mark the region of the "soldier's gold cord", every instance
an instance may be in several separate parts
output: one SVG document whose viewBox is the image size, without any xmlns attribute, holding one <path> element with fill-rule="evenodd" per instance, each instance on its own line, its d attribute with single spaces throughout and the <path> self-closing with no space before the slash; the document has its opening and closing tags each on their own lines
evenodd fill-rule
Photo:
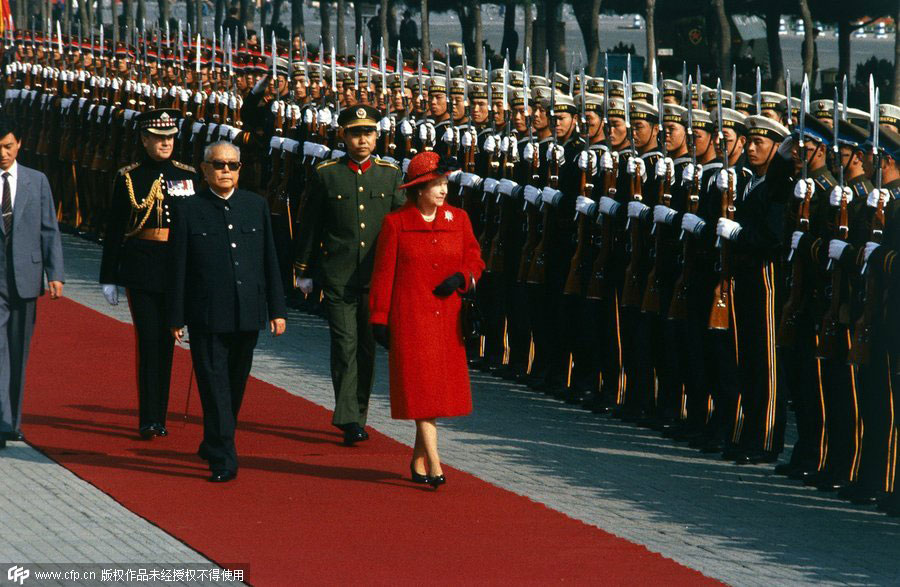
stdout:
<svg viewBox="0 0 900 587">
<path fill-rule="evenodd" d="M 136 200 L 130 175 L 126 172 L 125 177 L 126 188 L 128 192 L 131 204 L 134 210 L 147 210 L 139 224 L 131 231 L 125 234 L 126 238 L 133 236 L 142 230 L 153 210 L 155 202 L 157 217 L 157 226 L 162 226 L 162 203 L 164 196 L 162 189 L 162 182 L 163 176 L 161 173 L 158 179 L 154 181 L 148 194 L 139 205 Z"/>
</svg>

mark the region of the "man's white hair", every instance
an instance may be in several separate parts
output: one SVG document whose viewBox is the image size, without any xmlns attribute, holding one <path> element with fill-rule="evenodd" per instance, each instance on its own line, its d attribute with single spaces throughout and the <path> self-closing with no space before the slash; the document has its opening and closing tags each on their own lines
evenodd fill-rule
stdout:
<svg viewBox="0 0 900 587">
<path fill-rule="evenodd" d="M 220 140 L 205 146 L 203 154 L 203 158 L 204 162 L 210 162 L 210 159 L 214 150 L 221 147 L 226 147 L 232 149 L 237 155 L 238 160 L 240 160 L 240 151 L 239 147 L 228 141 L 224 140 Z"/>
</svg>

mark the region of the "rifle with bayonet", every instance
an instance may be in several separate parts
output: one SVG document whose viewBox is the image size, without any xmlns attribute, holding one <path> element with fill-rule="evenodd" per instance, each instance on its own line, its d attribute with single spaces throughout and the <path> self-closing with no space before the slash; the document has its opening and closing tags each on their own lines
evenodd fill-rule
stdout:
<svg viewBox="0 0 900 587">
<path fill-rule="evenodd" d="M 540 285 L 546 282 L 546 253 L 550 242 L 552 225 L 550 215 L 550 206 L 541 201 L 542 215 L 541 223 L 542 229 L 541 237 L 533 252 L 526 283 Z M 551 129 L 551 144 L 549 148 L 550 157 L 547 166 L 546 185 L 553 189 L 558 189 L 560 165 L 557 149 L 558 143 L 556 117 L 556 68 L 554 64 L 551 79 L 551 99 L 549 117 L 549 122 Z"/>
<path fill-rule="evenodd" d="M 578 218 L 577 227 L 576 248 L 571 259 L 568 273 L 564 289 L 564 294 L 569 295 L 582 294 L 584 285 L 583 280 L 583 265 L 585 258 L 585 254 L 589 246 L 589 229 L 586 216 L 576 212 Z M 590 199 L 594 187 L 592 182 L 594 173 L 593 162 L 590 149 L 590 135 L 586 115 L 586 96 L 585 73 L 582 67 L 580 74 L 580 87 L 581 109 L 579 122 L 583 143 L 582 153 L 587 157 L 586 167 L 581 170 L 578 194 Z"/>
<path fill-rule="evenodd" d="M 653 258 L 653 264 L 647 278 L 647 284 L 641 307 L 642 311 L 646 313 L 659 315 L 662 311 L 661 295 L 663 286 L 662 279 L 662 274 L 665 270 L 663 258 L 665 251 L 667 237 L 670 232 L 670 227 L 654 223 L 652 230 L 654 237 L 654 244 L 651 254 Z M 654 83 L 655 102 L 659 112 L 658 123 L 658 141 L 664 161 L 668 156 L 666 141 L 666 131 L 663 122 L 663 105 L 659 95 L 663 84 L 661 78 L 658 83 Z M 672 175 L 674 170 L 666 166 L 666 175 L 659 181 L 658 202 L 667 207 L 671 206 L 672 195 L 670 187 L 674 179 Z"/>
<path fill-rule="evenodd" d="M 645 245 L 644 228 L 639 220 L 629 218 L 626 222 L 626 231 L 628 238 L 630 257 L 625 269 L 621 303 L 621 307 L 635 307 L 640 308 L 642 302 L 645 284 L 644 273 L 644 253 Z M 631 79 L 630 64 L 626 69 L 624 84 L 625 88 L 625 118 L 626 132 L 631 150 L 631 160 L 637 161 L 640 156 L 637 151 L 634 142 L 634 136 L 630 110 L 631 104 Z M 643 184 L 642 177 L 635 166 L 635 172 L 630 179 L 630 201 L 643 202 Z M 630 55 L 627 61 L 630 63 Z M 648 174 L 652 171 L 647 169 Z"/>
<path fill-rule="evenodd" d="M 501 151 L 499 169 L 495 177 L 499 180 L 511 177 L 510 170 L 514 163 L 510 152 L 516 148 L 515 138 L 512 133 L 511 124 L 511 106 L 508 93 L 509 79 L 508 59 L 505 59 L 503 72 L 504 76 L 503 106 L 504 114 L 504 136 L 500 144 Z M 495 229 L 490 248 L 490 252 L 487 261 L 487 270 L 494 272 L 503 272 L 505 264 L 505 250 L 503 241 L 504 215 L 503 211 L 504 207 L 503 196 L 498 190 L 495 201 L 496 212 L 494 215 Z"/>
<path fill-rule="evenodd" d="M 615 235 L 614 218 L 605 218 L 599 213 L 596 221 L 599 225 L 599 235 L 594 234 L 599 241 L 599 248 L 592 265 L 586 293 L 586 298 L 596 300 L 603 299 L 605 295 L 606 275 L 614 244 Z M 601 195 L 616 199 L 617 189 L 619 166 L 619 157 L 612 152 L 612 145 L 610 140 L 611 128 L 609 117 L 609 77 L 608 54 L 604 54 L 604 89 L 603 112 L 604 144 L 612 159 L 612 168 L 604 172 Z"/>
<path fill-rule="evenodd" d="M 878 272 L 868 267 L 868 263 L 864 261 L 861 272 L 865 279 L 863 310 L 855 325 L 853 333 L 853 342 L 849 350 L 848 361 L 856 365 L 866 365 L 871 361 L 873 328 L 884 313 L 884 305 L 883 284 Z M 870 91 L 870 115 L 872 123 L 872 157 L 875 176 L 875 187 L 878 197 L 870 223 L 868 241 L 881 244 L 885 227 L 885 199 L 882 193 L 882 155 L 880 147 L 880 128 L 879 89 L 875 88 L 873 97 Z M 870 89 L 874 85 L 870 76 Z"/>
<path fill-rule="evenodd" d="M 683 241 L 682 250 L 682 270 L 675 284 L 673 297 L 668 312 L 668 318 L 674 320 L 686 320 L 688 316 L 687 302 L 690 290 L 693 286 L 693 277 L 695 273 L 696 261 L 696 242 L 693 235 L 686 235 L 683 231 L 681 235 Z M 701 174 L 697 168 L 696 143 L 693 128 L 693 108 L 689 106 L 687 114 L 688 119 L 686 131 L 692 166 L 695 171 L 688 190 L 686 212 L 696 215 L 699 209 L 699 197 Z M 690 76 L 688 80 L 689 104 L 693 102 L 693 88 Z"/>
<path fill-rule="evenodd" d="M 807 278 L 809 277 L 808 255 L 795 255 L 793 248 L 786 259 L 791 265 L 791 273 L 788 284 L 790 288 L 789 296 L 784 306 L 776 336 L 776 342 L 779 346 L 792 347 L 796 344 L 797 330 L 806 311 L 806 302 L 808 298 Z M 815 185 L 808 181 L 808 157 L 805 132 L 807 86 L 805 82 L 801 91 L 801 109 L 798 125 L 799 129 L 797 146 L 802 160 L 802 181 L 805 188 L 805 193 L 797 208 L 795 230 L 807 234 L 810 227 L 810 214 L 811 202 Z"/>
<path fill-rule="evenodd" d="M 710 329 L 719 330 L 727 330 L 731 324 L 733 309 L 732 291 L 733 287 L 731 263 L 731 243 L 726 239 L 719 239 L 720 252 L 719 271 L 719 281 L 714 291 L 712 306 L 708 325 Z M 717 140 L 722 152 L 723 164 L 722 169 L 728 173 L 730 165 L 728 146 L 723 132 L 722 109 L 721 80 L 717 88 Z M 720 216 L 730 220 L 734 219 L 735 208 L 734 201 L 735 196 L 733 183 L 729 178 L 727 190 L 722 195 Z"/>
</svg>

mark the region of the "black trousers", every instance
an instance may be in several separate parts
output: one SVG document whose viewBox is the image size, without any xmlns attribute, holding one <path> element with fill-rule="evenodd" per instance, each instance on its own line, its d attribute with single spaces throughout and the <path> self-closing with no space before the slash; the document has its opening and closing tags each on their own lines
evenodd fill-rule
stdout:
<svg viewBox="0 0 900 587">
<path fill-rule="evenodd" d="M 238 464 L 235 443 L 235 428 L 252 362 L 253 353 L 258 337 L 258 331 L 224 333 L 190 332 L 190 348 L 204 416 L 204 432 L 202 446 L 208 455 L 210 469 L 214 471 L 237 471 Z"/>
<path fill-rule="evenodd" d="M 166 306 L 164 293 L 128 287 L 126 291 L 136 335 L 137 376 L 138 390 L 139 426 L 146 426 L 152 424 L 165 424 L 168 406 L 174 341 L 167 323 Z"/>
</svg>

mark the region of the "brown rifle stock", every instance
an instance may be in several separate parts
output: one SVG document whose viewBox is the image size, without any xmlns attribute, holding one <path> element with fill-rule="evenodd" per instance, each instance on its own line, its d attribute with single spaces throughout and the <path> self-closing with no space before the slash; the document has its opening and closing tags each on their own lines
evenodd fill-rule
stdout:
<svg viewBox="0 0 900 587">
<path fill-rule="evenodd" d="M 641 307 L 644 281 L 642 274 L 643 251 L 645 243 L 644 239 L 643 228 L 639 219 L 632 219 L 628 230 L 631 253 L 629 262 L 626 267 L 621 304 L 622 307 Z M 642 185 L 641 176 L 636 173 L 631 179 L 632 201 L 642 201 Z"/>
<path fill-rule="evenodd" d="M 721 238 L 720 263 L 720 279 L 714 291 L 713 302 L 710 312 L 708 327 L 714 330 L 727 330 L 731 324 L 732 306 L 733 302 L 732 298 L 731 249 L 729 241 Z M 730 220 L 734 219 L 734 191 L 730 184 L 722 198 L 721 216 Z"/>
<path fill-rule="evenodd" d="M 798 256 L 795 251 L 794 256 L 791 261 L 790 293 L 783 309 L 778 329 L 776 333 L 776 343 L 780 346 L 792 348 L 796 343 L 797 335 L 797 327 L 806 308 L 806 280 L 808 269 L 808 264 L 805 256 Z M 796 230 L 808 232 L 809 220 L 811 193 L 807 193 L 798 208 Z"/>
<path fill-rule="evenodd" d="M 871 350 L 872 327 L 883 313 L 883 289 L 876 271 L 866 268 L 865 297 L 862 316 L 855 323 L 853 341 L 848 358 L 850 363 L 858 365 L 865 365 L 870 362 Z M 881 243 L 885 222 L 884 203 L 880 197 L 872 219 L 869 240 L 877 243 Z"/>
</svg>

